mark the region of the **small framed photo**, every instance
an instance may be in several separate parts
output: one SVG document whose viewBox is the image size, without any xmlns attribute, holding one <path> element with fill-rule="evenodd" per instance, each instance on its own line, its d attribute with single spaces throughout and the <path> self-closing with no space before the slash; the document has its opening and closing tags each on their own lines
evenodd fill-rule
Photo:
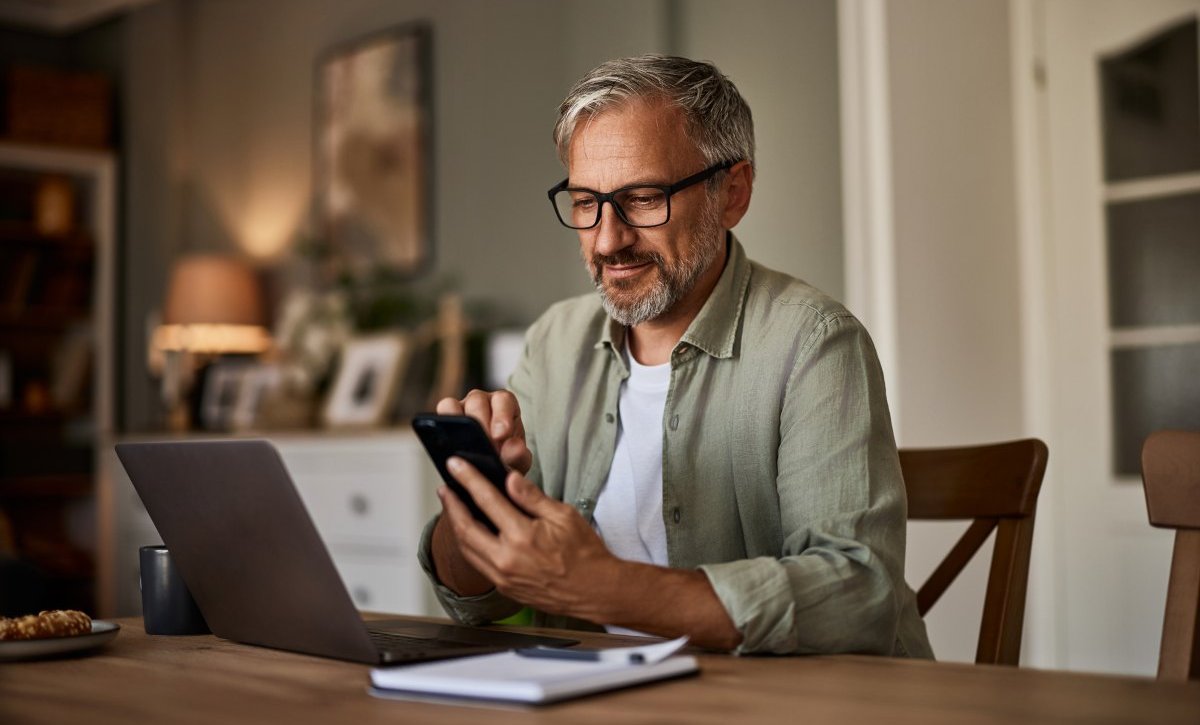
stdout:
<svg viewBox="0 0 1200 725">
<path fill-rule="evenodd" d="M 229 416 L 229 427 L 235 430 L 245 430 L 253 428 L 258 425 L 264 400 L 282 384 L 283 379 L 282 370 L 277 364 L 263 363 L 253 363 L 246 366 L 242 373 L 234 404 Z"/>
<path fill-rule="evenodd" d="M 205 430 L 228 430 L 232 423 L 232 415 L 238 400 L 243 377 L 252 364 L 242 361 L 217 361 L 209 368 L 204 381 L 201 400 L 200 422 Z"/>
<path fill-rule="evenodd" d="M 344 348 L 325 409 L 324 418 L 327 425 L 333 427 L 347 426 L 362 427 L 378 426 L 385 423 L 405 371 L 412 346 L 411 340 L 406 334 L 394 333 L 352 339 Z"/>
</svg>

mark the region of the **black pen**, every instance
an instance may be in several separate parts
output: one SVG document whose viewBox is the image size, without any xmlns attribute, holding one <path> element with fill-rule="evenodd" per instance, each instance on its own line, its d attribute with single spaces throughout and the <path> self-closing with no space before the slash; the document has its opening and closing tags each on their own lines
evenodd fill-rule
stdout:
<svg viewBox="0 0 1200 725">
<path fill-rule="evenodd" d="M 558 648 L 538 646 L 529 648 L 520 648 L 513 650 L 520 656 L 534 658 L 584 661 L 600 661 L 603 650 L 568 648 Z M 645 660 L 641 653 L 630 653 L 628 657 L 628 664 L 643 664 Z"/>
</svg>

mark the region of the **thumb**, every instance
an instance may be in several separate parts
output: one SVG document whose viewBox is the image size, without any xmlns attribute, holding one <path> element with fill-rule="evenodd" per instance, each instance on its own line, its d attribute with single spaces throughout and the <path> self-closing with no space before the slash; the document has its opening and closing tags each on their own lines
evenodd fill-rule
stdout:
<svg viewBox="0 0 1200 725">
<path fill-rule="evenodd" d="M 557 502 L 550 498 L 540 489 L 522 475 L 514 471 L 509 474 L 506 483 L 507 490 L 511 498 L 527 513 L 537 518 L 542 518 L 550 513 Z"/>
</svg>

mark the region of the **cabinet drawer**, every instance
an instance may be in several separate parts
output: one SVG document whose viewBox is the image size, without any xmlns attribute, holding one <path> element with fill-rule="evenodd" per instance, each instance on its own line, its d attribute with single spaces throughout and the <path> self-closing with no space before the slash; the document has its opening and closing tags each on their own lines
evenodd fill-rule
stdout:
<svg viewBox="0 0 1200 725">
<path fill-rule="evenodd" d="M 410 538 L 414 547 L 421 530 L 420 508 L 413 500 L 413 496 L 393 480 L 376 476 L 362 476 L 351 479 L 324 479 L 308 477 L 296 481 L 297 489 L 325 542 L 371 539 L 383 539 L 396 542 L 407 542 Z"/>
<path fill-rule="evenodd" d="M 362 610 L 401 614 L 424 615 L 427 580 L 415 563 L 396 564 L 355 557 L 334 557 L 335 565 L 356 607 Z"/>
<path fill-rule="evenodd" d="M 281 451 L 298 491 L 323 538 L 328 542 L 382 539 L 405 542 L 411 550 L 423 525 L 421 469 L 413 458 L 411 446 L 385 440 L 382 444 L 349 446 L 339 442 L 302 446 L 280 446 Z"/>
</svg>

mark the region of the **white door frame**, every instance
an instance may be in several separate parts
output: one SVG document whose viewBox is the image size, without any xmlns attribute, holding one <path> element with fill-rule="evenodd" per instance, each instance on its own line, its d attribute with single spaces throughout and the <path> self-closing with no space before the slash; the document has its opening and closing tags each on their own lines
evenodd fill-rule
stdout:
<svg viewBox="0 0 1200 725">
<path fill-rule="evenodd" d="M 1047 145 L 1044 48 L 1044 0 L 1009 0 L 1016 188 L 1020 316 L 1022 348 L 1023 422 L 1025 435 L 1048 439 L 1053 429 L 1053 408 L 1051 403 L 1052 369 L 1049 310 L 1052 256 L 1048 244 L 1049 213 L 1051 207 Z M 1036 526 L 1027 603 L 1022 657 L 1033 667 L 1059 668 L 1066 664 L 1065 641 L 1060 637 L 1063 594 L 1061 528 L 1058 524 L 1063 492 L 1058 482 L 1056 459 L 1051 450 L 1039 499 L 1038 514 L 1042 526 Z"/>
<path fill-rule="evenodd" d="M 898 332 L 895 248 L 892 203 L 892 165 L 885 0 L 838 0 L 838 12 L 843 215 L 846 305 L 870 331 L 884 374 L 896 440 L 902 440 L 902 402 L 898 382 Z"/>
</svg>

